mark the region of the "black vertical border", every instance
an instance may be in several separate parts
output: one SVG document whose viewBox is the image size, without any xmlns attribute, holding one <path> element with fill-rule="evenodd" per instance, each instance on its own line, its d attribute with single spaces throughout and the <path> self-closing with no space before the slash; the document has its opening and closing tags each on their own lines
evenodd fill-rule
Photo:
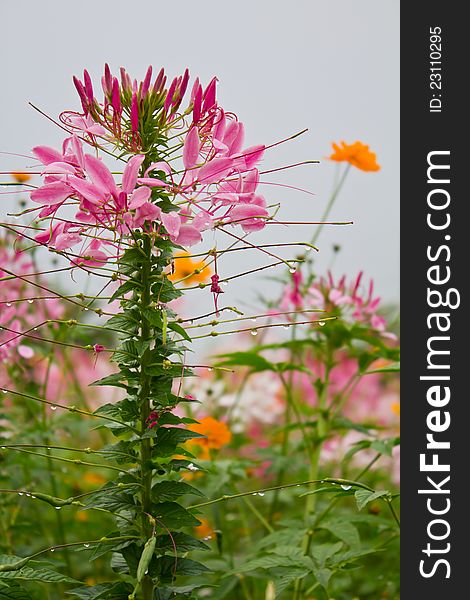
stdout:
<svg viewBox="0 0 470 600">
<path fill-rule="evenodd" d="M 470 140 L 468 136 L 470 99 L 468 88 L 469 26 L 458 3 L 429 0 L 422 3 L 401 3 L 401 248 L 402 436 L 401 483 L 402 487 L 401 504 L 402 529 L 401 554 L 402 599 L 406 600 L 454 598 L 470 598 L 468 548 L 470 536 L 470 466 L 469 462 L 470 432 L 470 353 L 469 349 L 470 333 L 467 304 L 470 263 L 469 258 L 470 230 L 466 217 L 470 202 Z M 427 497 L 417 491 L 431 487 L 425 478 L 434 474 L 420 472 L 419 455 L 426 451 L 427 415 L 433 408 L 427 403 L 426 394 L 429 382 L 420 381 L 420 376 L 427 374 L 427 341 L 432 332 L 425 321 L 432 310 L 427 303 L 427 269 L 431 264 L 426 256 L 427 246 L 438 248 L 440 244 L 450 246 L 451 258 L 447 263 L 442 252 L 441 267 L 448 265 L 452 272 L 448 286 L 459 289 L 461 301 L 459 309 L 436 309 L 450 313 L 451 325 L 449 333 L 451 354 L 442 360 L 450 363 L 450 370 L 438 374 L 450 374 L 451 399 L 446 407 L 451 417 L 450 428 L 435 438 L 450 441 L 451 449 L 439 452 L 440 462 L 450 463 L 450 473 L 434 473 L 436 483 L 450 474 L 449 495 L 434 494 L 436 508 L 444 507 L 446 496 L 452 501 L 449 512 L 441 517 L 449 522 L 452 531 L 447 539 L 437 542 L 428 538 L 427 526 L 434 517 L 427 511 Z M 450 184 L 444 186 L 451 194 L 449 230 L 435 232 L 427 226 L 427 195 L 431 188 L 427 181 L 427 153 L 437 150 L 450 150 Z M 430 28 L 441 28 L 442 90 L 430 90 Z M 425 559 L 427 573 L 440 557 L 450 562 L 450 577 L 446 579 L 447 567 L 441 563 L 432 577 L 424 578 L 419 571 L 420 561 Z M 433 93 L 442 100 L 442 112 L 430 112 L 428 107 Z M 450 542 L 449 553 L 423 554 L 429 541 L 434 549 L 442 549 Z M 438 536 L 446 530 L 443 524 L 432 529 Z"/>
</svg>

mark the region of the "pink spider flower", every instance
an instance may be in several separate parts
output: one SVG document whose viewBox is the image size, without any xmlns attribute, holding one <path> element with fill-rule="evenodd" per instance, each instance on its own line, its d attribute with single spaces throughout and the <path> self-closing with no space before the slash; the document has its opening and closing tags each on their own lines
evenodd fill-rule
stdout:
<svg viewBox="0 0 470 600">
<path fill-rule="evenodd" d="M 36 341 L 30 338 L 31 330 L 49 319 L 61 318 L 65 310 L 57 298 L 41 298 L 46 294 L 33 284 L 39 282 L 37 278 L 31 279 L 31 275 L 34 275 L 35 267 L 29 257 L 19 248 L 15 247 L 14 238 L 8 234 L 0 239 L 0 360 L 7 361 L 14 358 L 16 352 L 21 358 L 30 359 L 34 354 L 34 350 L 30 344 Z"/>
</svg>

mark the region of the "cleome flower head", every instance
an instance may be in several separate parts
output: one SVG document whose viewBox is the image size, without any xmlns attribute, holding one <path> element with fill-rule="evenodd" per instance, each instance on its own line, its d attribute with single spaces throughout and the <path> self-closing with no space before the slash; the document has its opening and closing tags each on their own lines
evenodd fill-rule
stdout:
<svg viewBox="0 0 470 600">
<path fill-rule="evenodd" d="M 245 234 L 262 229 L 270 217 L 265 198 L 258 192 L 259 172 L 257 166 L 264 154 L 265 145 L 244 148 L 244 127 L 234 114 L 224 110 L 216 100 L 216 77 L 204 88 L 197 78 L 194 82 L 185 109 L 181 108 L 188 89 L 189 71 L 173 79 L 168 87 L 163 69 L 154 77 L 150 66 L 143 81 L 132 80 L 125 70 L 121 69 L 120 78 L 114 77 L 106 64 L 102 82 L 103 98 L 97 99 L 89 72 L 84 71 L 83 80 L 73 78 L 84 112 L 62 112 L 61 120 L 70 135 L 64 141 L 60 150 L 43 146 L 34 147 L 33 153 L 43 167 L 43 184 L 32 192 L 31 198 L 38 206 L 41 230 L 35 241 L 61 252 L 67 251 L 73 264 L 94 267 L 119 257 L 126 239 L 131 239 L 133 230 L 143 230 L 168 238 L 178 246 L 189 247 L 201 242 L 203 231 L 228 226 L 239 226 Z M 104 163 L 110 153 L 118 162 L 112 167 Z M 70 219 L 70 206 L 75 216 Z"/>
</svg>

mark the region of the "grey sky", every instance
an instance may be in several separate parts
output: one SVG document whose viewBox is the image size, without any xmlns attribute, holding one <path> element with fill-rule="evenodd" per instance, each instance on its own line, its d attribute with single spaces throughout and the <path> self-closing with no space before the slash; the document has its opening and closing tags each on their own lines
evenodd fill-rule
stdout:
<svg viewBox="0 0 470 600">
<path fill-rule="evenodd" d="M 27 154 L 32 146 L 39 144 L 57 145 L 62 132 L 27 106 L 29 99 L 54 117 L 65 108 L 79 107 L 71 77 L 87 67 L 95 80 L 101 75 L 103 63 L 108 60 L 113 70 L 124 64 L 132 75 L 143 77 L 147 65 L 164 66 L 171 77 L 188 67 L 206 83 L 215 74 L 219 79 L 219 98 L 223 106 L 236 112 L 247 128 L 247 144 L 274 142 L 307 127 L 310 131 L 299 139 L 274 149 L 266 156 L 263 168 L 272 168 L 310 158 L 324 159 L 330 152 L 331 140 L 361 141 L 370 144 L 383 168 L 379 173 L 364 173 L 353 169 L 332 215 L 336 219 L 354 220 L 354 226 L 324 230 L 319 241 L 321 252 L 316 263 L 320 272 L 329 264 L 333 242 L 343 247 L 334 266 L 335 273 L 355 275 L 360 268 L 375 279 L 378 292 L 387 301 L 398 301 L 399 135 L 399 0 L 339 0 L 332 2 L 297 0 L 292 2 L 240 0 L 233 3 L 209 0 L 178 2 L 104 0 L 75 3 L 55 0 L 36 2 L 18 1 L 1 2 L 0 60 L 3 86 L 0 116 L 0 150 Z M 327 201 L 336 169 L 328 160 L 317 166 L 303 167 L 269 178 L 313 191 L 315 197 L 267 184 L 262 190 L 269 202 L 281 202 L 280 218 L 287 220 L 318 220 Z M 304 226 L 286 228 L 276 225 L 258 234 L 256 240 L 273 241 L 274 232 L 280 241 L 311 239 L 314 229 Z M 237 252 L 224 266 L 225 275 L 246 266 L 266 264 L 266 258 Z M 250 298 L 259 276 L 229 286 L 226 299 Z M 2 171 L 24 166 L 22 159 L 1 156 Z"/>
</svg>

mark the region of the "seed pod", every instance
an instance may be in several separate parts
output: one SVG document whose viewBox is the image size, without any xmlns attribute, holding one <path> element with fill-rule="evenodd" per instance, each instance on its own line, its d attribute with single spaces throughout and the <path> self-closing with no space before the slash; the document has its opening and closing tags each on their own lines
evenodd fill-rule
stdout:
<svg viewBox="0 0 470 600">
<path fill-rule="evenodd" d="M 156 536 L 150 537 L 145 544 L 142 554 L 140 558 L 137 570 L 137 579 L 138 583 L 141 583 L 147 571 L 155 549 L 156 543 Z"/>
</svg>

